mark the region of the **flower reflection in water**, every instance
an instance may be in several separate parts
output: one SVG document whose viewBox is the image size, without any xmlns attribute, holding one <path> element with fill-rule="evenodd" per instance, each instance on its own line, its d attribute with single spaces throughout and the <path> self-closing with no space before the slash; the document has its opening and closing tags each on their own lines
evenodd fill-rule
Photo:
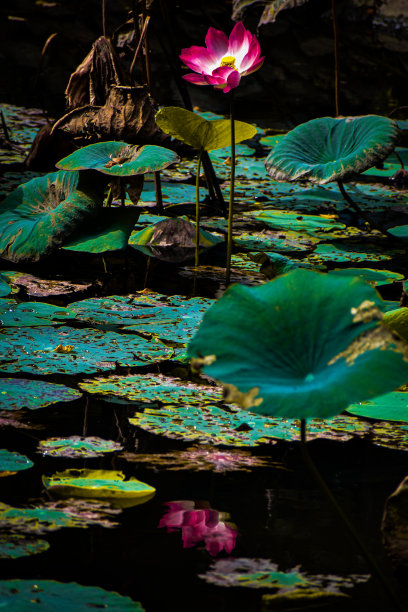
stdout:
<svg viewBox="0 0 408 612">
<path fill-rule="evenodd" d="M 206 549 L 210 555 L 215 556 L 224 550 L 230 555 L 236 544 L 237 532 L 236 528 L 230 523 L 224 522 L 229 516 L 225 513 L 221 513 L 210 508 L 207 502 L 195 502 L 191 500 L 182 500 L 167 503 L 167 511 L 159 522 L 159 527 L 167 527 L 168 533 L 181 529 L 184 549 L 193 547 L 204 540 Z"/>
</svg>

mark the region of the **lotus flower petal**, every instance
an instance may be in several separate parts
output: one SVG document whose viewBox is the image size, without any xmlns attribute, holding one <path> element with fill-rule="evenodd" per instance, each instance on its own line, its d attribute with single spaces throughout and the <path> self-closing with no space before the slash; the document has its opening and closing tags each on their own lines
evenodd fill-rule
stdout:
<svg viewBox="0 0 408 612">
<path fill-rule="evenodd" d="M 229 45 L 229 41 L 225 33 L 212 27 L 210 27 L 207 33 L 205 40 L 207 48 L 212 54 L 218 58 L 224 57 L 227 53 Z"/>
</svg>

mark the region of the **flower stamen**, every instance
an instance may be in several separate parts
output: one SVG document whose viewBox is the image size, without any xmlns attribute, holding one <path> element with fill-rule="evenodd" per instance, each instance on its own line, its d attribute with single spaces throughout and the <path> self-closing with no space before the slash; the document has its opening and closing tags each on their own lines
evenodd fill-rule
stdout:
<svg viewBox="0 0 408 612">
<path fill-rule="evenodd" d="M 225 57 L 221 59 L 221 66 L 227 66 L 232 68 L 235 70 L 236 70 L 235 61 L 235 57 L 231 56 L 225 56 Z"/>
</svg>

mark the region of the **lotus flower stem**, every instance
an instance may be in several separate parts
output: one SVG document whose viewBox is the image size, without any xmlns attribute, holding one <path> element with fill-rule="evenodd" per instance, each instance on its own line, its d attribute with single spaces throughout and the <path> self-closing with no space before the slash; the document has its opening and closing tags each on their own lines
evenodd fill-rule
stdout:
<svg viewBox="0 0 408 612">
<path fill-rule="evenodd" d="M 344 199 L 357 213 L 363 220 L 367 222 L 370 228 L 377 230 L 387 237 L 392 239 L 395 241 L 396 237 L 389 233 L 386 229 L 375 223 L 365 214 L 359 206 L 349 195 L 345 190 L 342 180 L 337 180 L 338 185 L 341 193 Z"/>
<path fill-rule="evenodd" d="M 199 264 L 199 253 L 200 231 L 200 204 L 199 185 L 200 175 L 202 156 L 203 151 L 201 150 L 198 157 L 196 177 L 196 230 L 195 253 L 195 266 L 197 267 Z"/>
<path fill-rule="evenodd" d="M 231 165 L 230 178 L 230 194 L 229 199 L 228 222 L 227 249 L 226 272 L 226 285 L 228 286 L 230 282 L 231 262 L 232 248 L 233 215 L 234 199 L 235 164 L 235 136 L 234 113 L 234 104 L 233 93 L 230 94 L 230 119 L 231 141 L 231 150 L 230 161 Z"/>
<path fill-rule="evenodd" d="M 11 142 L 9 133 L 5 117 L 3 113 L 3 111 L 0 111 L 1 122 L 4 135 L 4 139 L 9 143 Z"/>
<path fill-rule="evenodd" d="M 399 612 L 403 612 L 404 608 L 399 601 L 395 593 L 392 585 L 368 549 L 355 528 L 339 504 L 318 470 L 309 453 L 306 442 L 306 419 L 301 419 L 300 432 L 301 436 L 301 449 L 302 457 L 307 467 L 338 518 L 342 523 L 352 538 L 358 545 L 367 563 L 380 581 L 395 607 Z"/>
<path fill-rule="evenodd" d="M 106 0 L 102 0 L 102 32 L 104 37 L 106 38 L 107 34 L 106 25 Z"/>
<path fill-rule="evenodd" d="M 113 193 L 112 184 L 110 184 L 106 200 L 104 206 L 109 207 L 111 206 L 113 199 Z"/>
<path fill-rule="evenodd" d="M 132 76 L 133 74 L 137 58 L 138 58 L 140 50 L 144 42 L 146 36 L 148 24 L 149 26 L 150 16 L 147 16 L 144 22 L 142 31 L 139 37 L 138 45 L 137 45 L 133 58 L 130 69 L 130 75 Z M 135 22 L 137 25 L 137 21 L 135 18 Z M 139 35 L 139 30 L 138 33 Z M 147 81 L 147 76 L 146 79 Z"/>
<path fill-rule="evenodd" d="M 339 111 L 339 56 L 338 33 L 338 27 L 336 9 L 336 5 L 335 0 L 332 0 L 332 18 L 333 24 L 334 46 L 334 64 L 335 86 L 335 108 L 336 116 L 339 116 L 340 112 Z"/>
<path fill-rule="evenodd" d="M 162 193 L 161 184 L 160 171 L 156 171 L 158 172 L 154 172 L 155 197 L 156 201 L 157 210 L 161 215 L 164 211 L 163 206 Z"/>
</svg>

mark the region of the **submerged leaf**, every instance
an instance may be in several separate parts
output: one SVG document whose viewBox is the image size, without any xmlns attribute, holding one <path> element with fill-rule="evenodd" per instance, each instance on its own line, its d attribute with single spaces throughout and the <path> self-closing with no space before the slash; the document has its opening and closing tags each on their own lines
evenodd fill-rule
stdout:
<svg viewBox="0 0 408 612">
<path fill-rule="evenodd" d="M 79 458 L 99 457 L 108 452 L 120 451 L 123 448 L 121 444 L 110 440 L 105 440 L 98 437 L 92 437 L 73 436 L 66 438 L 50 438 L 46 440 L 41 440 L 38 446 L 38 450 L 43 456 L 54 457 Z"/>
<path fill-rule="evenodd" d="M 44 540 L 35 538 L 21 534 L 7 533 L 0 533 L 0 558 L 5 559 L 14 559 L 41 553 L 49 549 L 50 546 L 48 542 Z"/>
</svg>

